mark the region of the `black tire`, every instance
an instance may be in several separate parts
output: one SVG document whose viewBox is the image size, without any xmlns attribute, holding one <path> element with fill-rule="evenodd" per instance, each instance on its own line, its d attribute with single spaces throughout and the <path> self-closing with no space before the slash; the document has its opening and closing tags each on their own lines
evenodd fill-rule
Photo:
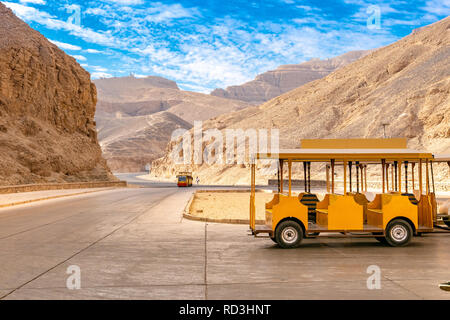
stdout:
<svg viewBox="0 0 450 320">
<path fill-rule="evenodd" d="M 273 242 L 277 243 L 276 238 L 274 237 L 270 237 L 270 238 Z"/>
<path fill-rule="evenodd" d="M 291 220 L 281 222 L 277 227 L 275 233 L 275 237 L 277 244 L 283 248 L 294 248 L 298 247 L 302 240 L 304 235 L 302 227 L 296 222 Z"/>
<path fill-rule="evenodd" d="M 392 220 L 388 225 L 386 229 L 386 243 L 390 246 L 395 247 L 404 246 L 408 244 L 411 240 L 413 236 L 413 230 L 411 226 L 407 221 L 401 219 Z"/>
</svg>

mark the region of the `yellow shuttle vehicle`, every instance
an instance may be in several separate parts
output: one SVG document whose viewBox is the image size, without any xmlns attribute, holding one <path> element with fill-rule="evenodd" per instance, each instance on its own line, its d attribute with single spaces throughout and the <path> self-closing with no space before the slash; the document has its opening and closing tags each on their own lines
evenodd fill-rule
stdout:
<svg viewBox="0 0 450 320">
<path fill-rule="evenodd" d="M 277 154 L 255 154 L 252 160 L 251 169 L 250 228 L 253 235 L 267 233 L 271 239 L 284 248 L 298 247 L 303 238 L 317 237 L 319 233 L 333 233 L 339 236 L 374 237 L 379 241 L 390 246 L 403 246 L 409 243 L 414 235 L 432 231 L 437 220 L 437 207 L 434 186 L 433 163 L 438 161 L 450 163 L 450 158 L 443 157 L 437 158 L 430 153 L 407 149 L 407 140 L 400 139 L 342 139 L 302 140 L 301 149 L 282 150 Z M 257 159 L 270 159 L 279 161 L 278 178 L 278 190 L 271 201 L 265 205 L 265 225 L 256 225 L 255 212 L 255 185 L 256 165 Z M 327 192 L 323 198 L 311 192 L 311 163 L 322 163 L 323 170 L 326 170 L 326 184 Z M 367 200 L 367 167 L 377 166 L 381 182 L 381 192 L 375 195 L 372 201 Z M 304 191 L 294 196 L 292 188 L 292 165 L 299 162 L 303 164 L 304 180 Z M 337 189 L 337 170 L 341 174 L 342 188 Z M 287 178 L 282 174 L 287 171 Z M 287 179 L 287 191 L 285 187 Z"/>
</svg>

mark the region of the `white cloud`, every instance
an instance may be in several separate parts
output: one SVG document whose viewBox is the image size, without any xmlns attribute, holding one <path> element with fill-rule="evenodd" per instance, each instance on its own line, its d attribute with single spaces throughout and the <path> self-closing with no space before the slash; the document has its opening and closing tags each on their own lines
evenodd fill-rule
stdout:
<svg viewBox="0 0 450 320">
<path fill-rule="evenodd" d="M 56 45 L 60 48 L 65 50 L 69 50 L 78 51 L 83 49 L 79 46 L 74 45 L 66 43 L 61 42 L 54 40 L 49 39 L 49 41 Z"/>
<path fill-rule="evenodd" d="M 310 11 L 314 9 L 310 6 L 302 5 L 297 5 L 296 7 L 300 9 L 302 9 L 306 11 Z"/>
<path fill-rule="evenodd" d="M 41 5 L 45 5 L 46 3 L 46 1 L 44 0 L 20 0 L 21 3 L 29 3 Z"/>
<path fill-rule="evenodd" d="M 113 77 L 112 75 L 104 72 L 92 72 L 91 74 L 91 78 L 94 79 L 105 78 L 109 78 Z"/>
<path fill-rule="evenodd" d="M 108 15 L 108 11 L 104 10 L 106 9 L 98 8 L 87 8 L 84 12 L 85 14 L 94 15 L 102 16 L 106 16 Z"/>
<path fill-rule="evenodd" d="M 422 9 L 430 13 L 435 14 L 441 16 L 446 16 L 450 15 L 450 0 L 429 0 L 431 1 L 426 1 L 425 5 Z"/>
<path fill-rule="evenodd" d="M 98 32 L 88 28 L 84 28 L 80 26 L 60 20 L 44 11 L 41 11 L 33 7 L 30 7 L 15 3 L 9 2 L 2 2 L 8 7 L 18 16 L 23 20 L 28 22 L 33 21 L 45 26 L 49 29 L 56 30 L 65 30 L 70 34 L 78 37 L 87 42 L 114 47 L 120 46 L 122 44 L 120 40 L 114 38 L 109 31 L 103 32 Z"/>
<path fill-rule="evenodd" d="M 80 55 L 72 55 L 72 58 L 73 56 L 76 60 L 81 61 L 85 61 L 87 60 L 84 56 Z"/>
<path fill-rule="evenodd" d="M 92 66 L 93 69 L 97 72 L 106 72 L 109 70 L 105 68 L 100 66 Z"/>
<path fill-rule="evenodd" d="M 95 49 L 86 49 L 85 52 L 89 53 L 98 54 L 103 52 Z"/>
<path fill-rule="evenodd" d="M 106 0 L 106 1 L 117 4 L 124 5 L 135 5 L 142 4 L 145 2 L 142 0 Z"/>
<path fill-rule="evenodd" d="M 148 15 L 146 19 L 148 21 L 158 23 L 163 22 L 167 22 L 171 20 L 183 18 L 189 18 L 199 16 L 199 11 L 195 8 L 185 8 L 180 4 L 175 4 L 167 5 L 160 2 L 152 3 L 152 7 L 148 9 Z"/>
</svg>

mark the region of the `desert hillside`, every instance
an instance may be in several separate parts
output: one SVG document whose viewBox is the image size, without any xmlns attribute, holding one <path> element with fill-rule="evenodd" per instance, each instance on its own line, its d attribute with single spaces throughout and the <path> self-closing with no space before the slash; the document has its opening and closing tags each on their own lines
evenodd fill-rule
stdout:
<svg viewBox="0 0 450 320">
<path fill-rule="evenodd" d="M 433 152 L 450 153 L 450 17 L 428 26 L 417 30 L 408 36 L 388 46 L 377 50 L 351 64 L 339 69 L 322 79 L 314 81 L 280 96 L 260 106 L 221 116 L 206 123 L 203 128 L 238 128 L 245 129 L 278 128 L 280 132 L 280 148 L 298 148 L 302 138 L 330 138 L 383 137 L 383 124 L 387 124 L 387 136 L 392 137 L 406 137 L 409 141 L 409 147 L 429 150 Z M 205 183 L 249 183 L 249 170 L 240 166 L 211 166 L 203 165 L 190 168 Z M 173 164 L 171 155 L 173 144 L 169 146 L 165 157 L 154 162 L 154 175 L 158 177 L 170 177 L 181 168 Z M 448 171 L 438 172 L 438 179 L 448 180 Z"/>
<path fill-rule="evenodd" d="M 66 54 L 40 34 L 15 16 L 12 11 L 0 3 L 0 169 L 0 185 L 24 184 L 46 182 L 62 182 L 104 180 L 115 179 L 111 174 L 102 155 L 98 142 L 94 119 L 96 100 L 96 87 L 90 80 L 90 75 L 74 59 Z"/>
<path fill-rule="evenodd" d="M 173 131 L 178 128 L 189 129 L 195 120 L 208 120 L 221 114 L 239 110 L 250 106 L 247 102 L 226 99 L 204 94 L 180 90 L 175 82 L 159 77 L 137 78 L 130 76 L 95 80 L 98 91 L 99 100 L 97 106 L 96 120 L 100 143 L 105 157 L 110 168 L 116 172 L 135 172 L 142 171 L 146 164 L 164 155 L 164 151 Z"/>
<path fill-rule="evenodd" d="M 371 51 L 351 51 L 340 56 L 326 60 L 315 59 L 299 64 L 284 65 L 280 66 L 275 70 L 269 71 L 259 75 L 252 81 L 239 85 L 227 87 L 226 89 L 217 89 L 211 92 L 211 95 L 220 97 L 245 101 L 257 105 L 261 104 L 271 99 L 307 83 L 324 77 L 334 71 L 362 57 Z"/>
<path fill-rule="evenodd" d="M 109 114 L 97 114 L 98 121 L 97 126 L 104 156 L 107 160 L 111 169 L 119 172 L 138 172 L 144 170 L 145 166 L 159 155 L 163 155 L 167 144 L 173 131 L 180 128 L 189 130 L 192 126 L 190 124 L 169 112 L 164 111 L 152 114 L 139 116 L 131 116 L 119 114 L 116 117 Z"/>
</svg>

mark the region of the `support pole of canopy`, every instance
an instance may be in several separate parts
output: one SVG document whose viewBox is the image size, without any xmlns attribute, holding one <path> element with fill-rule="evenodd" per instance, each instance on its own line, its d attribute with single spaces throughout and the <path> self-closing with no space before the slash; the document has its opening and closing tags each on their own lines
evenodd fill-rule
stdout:
<svg viewBox="0 0 450 320">
<path fill-rule="evenodd" d="M 311 166 L 311 162 L 308 162 L 308 193 L 311 193 L 311 176 L 310 172 Z"/>
<path fill-rule="evenodd" d="M 423 182 L 422 165 L 422 159 L 419 159 L 419 168 L 418 172 L 419 176 L 419 188 L 420 196 L 422 196 L 423 192 Z"/>
<path fill-rule="evenodd" d="M 289 197 L 291 197 L 292 192 L 291 188 L 292 180 L 292 161 L 290 158 L 288 161 L 289 180 L 289 193 L 288 191 Z"/>
<path fill-rule="evenodd" d="M 406 161 L 404 162 L 405 172 L 405 193 L 408 193 L 408 161 Z"/>
<path fill-rule="evenodd" d="M 331 159 L 331 191 L 334 195 L 335 189 L 335 160 L 333 159 Z"/>
<path fill-rule="evenodd" d="M 344 160 L 343 162 L 344 172 L 344 195 L 346 195 L 347 191 L 347 161 Z"/>
<path fill-rule="evenodd" d="M 386 192 L 388 193 L 390 189 L 389 184 L 389 168 L 390 164 L 388 163 L 386 163 Z"/>
<path fill-rule="evenodd" d="M 435 188 L 434 177 L 433 166 L 433 162 L 431 159 L 430 164 L 431 170 L 431 174 L 432 184 L 433 192 L 435 195 Z"/>
<path fill-rule="evenodd" d="M 326 168 L 326 187 L 327 193 L 330 193 L 330 167 L 327 163 Z"/>
<path fill-rule="evenodd" d="M 283 193 L 284 192 L 284 188 L 283 171 L 283 163 L 284 165 L 283 159 L 278 160 L 280 161 L 280 174 L 281 172 L 280 179 L 280 193 Z"/>
<path fill-rule="evenodd" d="M 305 161 L 303 162 L 304 176 L 304 192 L 307 193 L 307 162 Z"/>
<path fill-rule="evenodd" d="M 349 164 L 349 190 L 351 194 L 352 191 L 352 161 L 350 161 Z"/>
<path fill-rule="evenodd" d="M 394 169 L 394 164 L 392 164 L 391 167 L 391 191 L 395 191 L 395 184 Z"/>
<path fill-rule="evenodd" d="M 398 162 L 396 161 L 394 161 L 394 191 L 398 191 Z"/>
<path fill-rule="evenodd" d="M 359 162 L 357 161 L 355 162 L 356 176 L 356 181 L 357 193 L 359 193 L 359 168 L 360 170 L 359 166 Z"/>
<path fill-rule="evenodd" d="M 280 166 L 278 162 L 277 171 L 277 175 L 278 189 L 278 193 L 280 193 Z"/>
</svg>

